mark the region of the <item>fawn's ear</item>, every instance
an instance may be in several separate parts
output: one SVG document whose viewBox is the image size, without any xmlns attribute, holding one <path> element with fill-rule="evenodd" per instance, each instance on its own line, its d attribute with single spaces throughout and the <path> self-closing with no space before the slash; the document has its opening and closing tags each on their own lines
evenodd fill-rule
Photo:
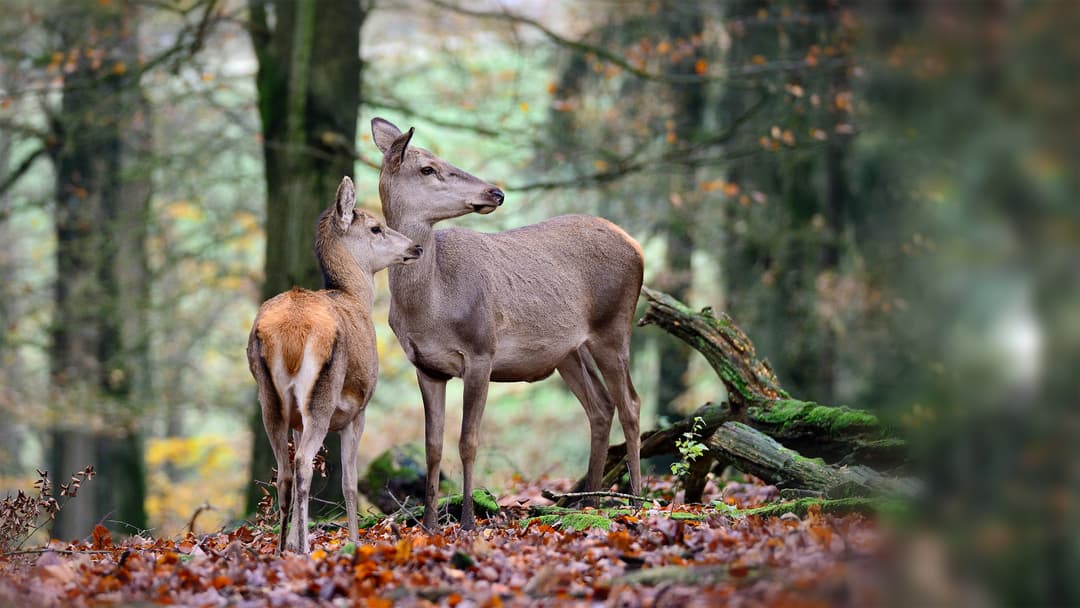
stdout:
<svg viewBox="0 0 1080 608">
<path fill-rule="evenodd" d="M 408 131 L 397 138 L 386 152 L 384 158 L 384 165 L 392 172 L 396 172 L 404 162 L 407 149 L 414 132 L 414 128 L 410 127 Z"/>
<path fill-rule="evenodd" d="M 398 127 L 383 118 L 376 117 L 372 119 L 371 124 L 373 139 L 379 150 L 385 154 L 393 143 L 402 133 Z"/>
<path fill-rule="evenodd" d="M 340 226 L 343 230 L 347 230 L 353 220 L 356 198 L 355 187 L 350 177 L 344 176 L 337 190 L 336 198 L 335 213 Z"/>
</svg>

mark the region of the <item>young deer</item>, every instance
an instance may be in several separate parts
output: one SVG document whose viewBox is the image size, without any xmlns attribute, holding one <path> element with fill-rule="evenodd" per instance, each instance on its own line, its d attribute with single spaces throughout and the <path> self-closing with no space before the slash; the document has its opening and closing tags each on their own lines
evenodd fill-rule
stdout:
<svg viewBox="0 0 1080 608">
<path fill-rule="evenodd" d="M 365 408 L 375 389 L 378 371 L 375 331 L 369 313 L 373 300 L 373 273 L 391 265 L 405 264 L 420 257 L 422 248 L 400 233 L 385 227 L 377 217 L 355 208 L 355 189 L 350 177 L 343 178 L 334 203 L 318 218 L 314 250 L 324 276 L 324 289 L 316 292 L 295 287 L 270 299 L 259 308 L 249 339 L 247 353 L 250 369 L 257 383 L 264 425 L 277 462 L 277 486 L 281 525 L 279 551 L 286 548 L 307 553 L 309 546 L 307 529 L 309 492 L 313 468 L 312 462 L 328 431 L 341 433 L 342 480 L 350 540 L 357 541 L 357 447 L 363 431 Z M 293 462 L 288 461 L 288 429 L 298 430 Z"/>
<path fill-rule="evenodd" d="M 408 146 L 414 130 L 403 133 L 394 125 L 378 117 L 371 122 L 374 141 L 383 154 L 379 188 L 383 212 L 389 225 L 420 244 L 428 253 L 415 265 L 390 269 L 390 325 L 416 371 L 424 405 L 428 472 L 423 525 L 432 530 L 436 524 L 436 497 L 442 448 L 446 381 L 459 376 L 465 384 L 460 448 L 463 470 L 463 528 L 474 528 L 472 469 L 476 455 L 481 420 L 490 381 L 538 381 L 558 371 L 586 411 L 590 427 L 591 444 L 587 478 L 590 490 L 599 490 L 613 416 L 616 409 L 627 441 L 632 492 L 640 494 L 639 437 L 639 402 L 629 374 L 629 348 L 633 313 L 642 283 L 644 262 L 640 246 L 621 229 L 604 219 L 579 215 L 563 216 L 501 233 L 480 233 L 460 228 L 433 230 L 435 223 L 472 212 L 488 214 L 503 203 L 503 191 L 453 166 L 424 149 Z"/>
</svg>

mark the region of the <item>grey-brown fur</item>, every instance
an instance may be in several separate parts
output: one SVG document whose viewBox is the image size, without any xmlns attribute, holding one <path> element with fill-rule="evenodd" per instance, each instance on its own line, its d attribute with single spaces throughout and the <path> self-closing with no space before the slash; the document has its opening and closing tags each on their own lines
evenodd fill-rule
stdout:
<svg viewBox="0 0 1080 608">
<path fill-rule="evenodd" d="M 504 200 L 500 189 L 453 166 L 425 150 L 408 145 L 413 131 L 403 133 L 389 122 L 377 118 L 372 121 L 373 139 L 384 155 L 380 179 L 380 195 L 387 224 L 420 244 L 428 253 L 415 265 L 390 269 L 391 306 L 389 323 L 416 369 L 425 409 L 428 485 L 426 489 L 424 525 L 432 529 L 436 523 L 435 503 L 442 447 L 446 381 L 452 377 L 464 378 L 464 407 L 460 447 L 464 477 L 462 526 L 473 527 L 472 472 L 489 381 L 537 381 L 557 370 L 586 410 L 590 425 L 591 444 L 588 477 L 590 489 L 599 488 L 612 421 L 616 410 L 627 438 L 632 490 L 640 494 L 639 439 L 639 402 L 629 374 L 629 349 L 634 307 L 641 288 L 644 262 L 639 245 L 616 225 L 596 217 L 571 214 L 502 233 L 480 233 L 461 228 L 433 230 L 436 222 L 473 212 L 490 213 Z"/>
<path fill-rule="evenodd" d="M 355 191 L 351 179 L 344 177 L 334 203 L 322 214 L 316 232 L 316 253 L 328 289 L 313 291 L 296 288 L 267 300 L 259 309 L 249 339 L 247 352 L 250 370 L 256 381 L 264 425 L 277 462 L 278 474 L 277 485 L 281 527 L 279 548 L 308 552 L 308 504 L 313 460 L 328 431 L 341 433 L 342 479 L 350 540 L 357 542 L 357 449 L 363 431 L 365 408 L 374 391 L 378 373 L 376 338 L 369 312 L 373 301 L 373 273 L 392 264 L 402 264 L 417 258 L 422 250 L 408 238 L 388 228 L 375 216 L 355 209 Z M 294 429 L 295 455 L 290 463 L 287 444 L 289 428 Z"/>
</svg>

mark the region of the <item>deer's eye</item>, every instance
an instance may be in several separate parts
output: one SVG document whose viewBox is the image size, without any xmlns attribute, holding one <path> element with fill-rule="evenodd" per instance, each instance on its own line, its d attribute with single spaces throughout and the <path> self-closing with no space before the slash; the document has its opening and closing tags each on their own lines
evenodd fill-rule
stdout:
<svg viewBox="0 0 1080 608">
<path fill-rule="evenodd" d="M 429 166 L 425 166 L 420 169 L 421 174 L 426 175 L 431 175 L 435 173 L 435 169 L 433 167 Z"/>
<path fill-rule="evenodd" d="M 372 226 L 370 230 L 372 234 L 381 234 L 382 230 L 380 226 Z"/>
</svg>

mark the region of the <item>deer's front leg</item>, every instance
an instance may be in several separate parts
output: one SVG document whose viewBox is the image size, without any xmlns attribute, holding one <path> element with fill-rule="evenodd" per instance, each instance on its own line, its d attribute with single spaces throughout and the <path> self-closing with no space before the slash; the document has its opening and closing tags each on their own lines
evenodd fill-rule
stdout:
<svg viewBox="0 0 1080 608">
<path fill-rule="evenodd" d="M 462 427 L 459 446 L 463 471 L 463 495 L 461 525 L 463 529 L 470 530 L 475 528 L 474 503 L 472 495 L 473 487 L 473 467 L 478 449 L 481 421 L 486 402 L 491 372 L 491 360 L 487 358 L 467 358 L 463 377 L 464 383 Z"/>
<path fill-rule="evenodd" d="M 427 474 L 425 492 L 425 505 L 422 525 L 430 532 L 437 530 L 437 504 L 444 429 L 446 381 L 433 379 L 417 369 L 417 377 L 423 400 L 425 419 L 425 448 L 427 467 Z"/>
</svg>

